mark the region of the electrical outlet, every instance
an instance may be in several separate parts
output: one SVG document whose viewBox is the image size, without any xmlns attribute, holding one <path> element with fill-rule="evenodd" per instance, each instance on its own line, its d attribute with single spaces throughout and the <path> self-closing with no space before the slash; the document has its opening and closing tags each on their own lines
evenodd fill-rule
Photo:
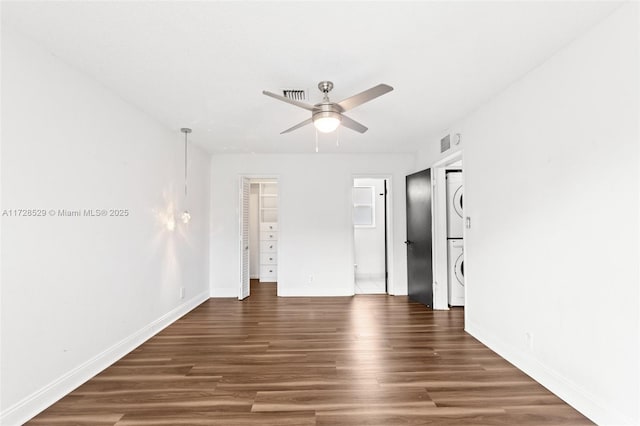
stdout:
<svg viewBox="0 0 640 426">
<path fill-rule="evenodd" d="M 313 275 L 309 275 L 308 282 L 309 285 L 311 285 L 313 281 Z"/>
<path fill-rule="evenodd" d="M 180 287 L 179 292 L 179 297 L 180 299 L 184 299 L 185 295 L 185 291 L 184 287 Z"/>
<path fill-rule="evenodd" d="M 534 346 L 534 338 L 533 333 L 529 332 L 526 332 L 525 334 L 527 342 L 528 348 L 531 350 L 533 350 Z"/>
</svg>

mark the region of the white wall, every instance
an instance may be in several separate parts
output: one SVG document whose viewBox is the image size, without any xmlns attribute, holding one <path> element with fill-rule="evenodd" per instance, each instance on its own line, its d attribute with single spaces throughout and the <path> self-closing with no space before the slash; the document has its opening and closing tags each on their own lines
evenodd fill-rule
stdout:
<svg viewBox="0 0 640 426">
<path fill-rule="evenodd" d="M 278 175 L 279 189 L 278 293 L 282 296 L 341 296 L 353 294 L 353 233 L 351 221 L 351 190 L 354 174 L 392 174 L 392 189 L 394 241 L 390 242 L 390 248 L 395 253 L 391 274 L 390 292 L 394 294 L 406 294 L 406 251 L 403 243 L 406 232 L 404 193 L 406 172 L 413 166 L 414 157 L 410 155 L 332 155 L 322 154 L 274 155 L 213 155 L 212 160 L 211 183 L 211 295 L 219 297 L 237 297 L 239 284 L 238 191 L 239 175 Z"/>
<path fill-rule="evenodd" d="M 143 113 L 5 27 L 2 33 L 2 209 L 129 209 L 126 217 L 2 217 L 1 395 L 2 425 L 20 424 L 98 372 L 208 297 L 208 272 L 209 156 L 192 144 L 190 151 L 189 201 L 187 205 L 193 218 L 189 225 L 178 223 L 174 232 L 167 231 L 162 219 L 171 208 L 183 210 L 183 134 L 163 128 Z M 185 299 L 179 299 L 179 287 L 185 287 Z"/>
<path fill-rule="evenodd" d="M 640 424 L 638 378 L 639 349 L 638 196 L 638 75 L 638 4 L 628 4 L 461 122 L 455 124 L 451 130 L 462 134 L 465 174 L 465 213 L 471 217 L 472 227 L 466 234 L 465 269 L 467 295 L 466 326 L 468 331 L 597 422 L 604 425 Z M 436 139 L 422 150 L 417 168 L 427 167 L 441 157 Z M 534 337 L 531 346 L 526 333 Z"/>
</svg>

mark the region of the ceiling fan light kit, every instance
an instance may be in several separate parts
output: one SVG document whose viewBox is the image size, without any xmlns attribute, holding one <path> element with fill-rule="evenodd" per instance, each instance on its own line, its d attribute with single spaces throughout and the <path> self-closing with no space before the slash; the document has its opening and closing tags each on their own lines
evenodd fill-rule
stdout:
<svg viewBox="0 0 640 426">
<path fill-rule="evenodd" d="M 393 87 L 385 84 L 380 84 L 353 96 L 336 103 L 329 100 L 328 94 L 333 88 L 333 83 L 330 81 L 323 81 L 318 84 L 319 89 L 323 94 L 323 98 L 322 102 L 314 105 L 309 104 L 285 97 L 265 90 L 263 94 L 293 105 L 307 110 L 311 112 L 311 118 L 299 123 L 292 127 L 281 132 L 281 134 L 288 133 L 299 128 L 312 123 L 319 132 L 328 133 L 335 131 L 341 125 L 362 134 L 368 130 L 365 126 L 346 116 L 343 113 L 393 90 Z"/>
<path fill-rule="evenodd" d="M 324 111 L 313 114 L 313 121 L 315 128 L 319 131 L 323 133 L 331 133 L 337 129 L 341 122 L 341 114 L 331 111 Z"/>
</svg>

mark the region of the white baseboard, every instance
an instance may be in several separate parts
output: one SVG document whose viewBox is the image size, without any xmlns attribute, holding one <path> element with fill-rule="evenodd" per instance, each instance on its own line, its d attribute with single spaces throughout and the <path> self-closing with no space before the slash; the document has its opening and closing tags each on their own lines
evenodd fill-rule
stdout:
<svg viewBox="0 0 640 426">
<path fill-rule="evenodd" d="M 201 293 L 175 308 L 146 326 L 112 346 L 96 356 L 75 368 L 3 411 L 0 415 L 0 425 L 6 426 L 21 425 L 117 361 L 124 356 L 209 298 L 209 291 Z"/>
<path fill-rule="evenodd" d="M 586 391 L 557 371 L 542 363 L 533 355 L 523 351 L 487 332 L 472 322 L 467 321 L 465 327 L 466 331 L 485 345 L 542 385 L 594 422 L 600 425 L 614 425 L 619 426 L 636 424 L 629 418 L 625 417 L 597 399 L 594 395 Z"/>
<path fill-rule="evenodd" d="M 215 298 L 238 298 L 238 288 L 227 288 L 229 287 L 221 288 L 215 288 L 211 287 L 210 292 L 211 290 L 210 297 Z"/>
</svg>

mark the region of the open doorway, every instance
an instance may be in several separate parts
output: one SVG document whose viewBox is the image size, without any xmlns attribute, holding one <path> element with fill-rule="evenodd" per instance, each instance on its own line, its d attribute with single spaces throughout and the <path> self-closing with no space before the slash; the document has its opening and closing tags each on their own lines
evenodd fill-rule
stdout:
<svg viewBox="0 0 640 426">
<path fill-rule="evenodd" d="M 389 234 L 388 217 L 390 212 L 389 207 L 389 178 L 383 177 L 354 177 L 352 191 L 352 216 L 354 244 L 354 294 L 389 294 L 389 253 L 386 242 L 390 241 Z"/>
<path fill-rule="evenodd" d="M 464 172 L 461 150 L 444 159 L 432 166 L 433 186 L 432 208 L 433 214 L 433 231 L 432 248 L 433 270 L 433 309 L 447 309 L 451 307 L 461 307 L 465 305 L 466 295 L 464 272 L 465 257 L 464 252 L 464 223 L 465 219 L 464 208 Z"/>
<path fill-rule="evenodd" d="M 263 177 L 241 176 L 240 187 L 240 213 L 239 217 L 240 225 L 240 281 L 238 298 L 242 300 L 250 296 L 252 285 L 264 284 L 277 285 L 278 228 L 279 218 L 278 206 L 279 202 L 278 180 L 274 177 Z"/>
</svg>

